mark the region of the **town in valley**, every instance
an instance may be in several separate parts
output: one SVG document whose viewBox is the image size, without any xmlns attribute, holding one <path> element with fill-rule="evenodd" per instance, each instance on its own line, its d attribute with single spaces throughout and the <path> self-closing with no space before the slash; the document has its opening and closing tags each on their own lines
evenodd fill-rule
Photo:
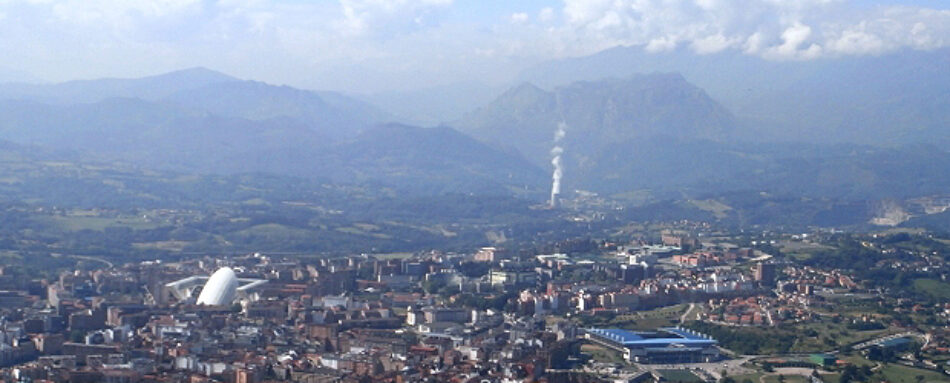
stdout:
<svg viewBox="0 0 950 383">
<path fill-rule="evenodd" d="M 408 253 L 330 255 L 264 253 L 192 256 L 187 259 L 114 263 L 91 257 L 78 259 L 77 267 L 48 273 L 41 279 L 18 266 L 4 266 L 0 278 L 0 366 L 3 381 L 104 382 L 644 382 L 656 381 L 777 382 L 943 382 L 950 357 L 950 282 L 946 281 L 950 239 L 924 231 L 886 230 L 866 234 L 820 231 L 798 233 L 725 231 L 703 222 L 678 221 L 658 225 L 630 227 L 614 238 L 582 238 L 552 243 L 548 253 L 499 246 L 474 248 L 466 252 L 433 250 Z"/>
</svg>

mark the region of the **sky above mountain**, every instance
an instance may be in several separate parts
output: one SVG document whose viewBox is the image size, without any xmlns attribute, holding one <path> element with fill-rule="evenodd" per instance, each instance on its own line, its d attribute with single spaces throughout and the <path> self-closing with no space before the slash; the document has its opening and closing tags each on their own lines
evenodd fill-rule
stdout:
<svg viewBox="0 0 950 383">
<path fill-rule="evenodd" d="M 732 51 L 769 60 L 812 60 L 830 57 L 883 54 L 907 49 L 928 50 L 950 46 L 950 3 L 940 0 L 557 0 L 493 1 L 457 0 L 60 0 L 0 0 L 0 80 L 12 79 L 58 81 L 104 77 L 137 77 L 197 66 L 209 67 L 240 77 L 307 88 L 371 92 L 416 89 L 466 82 L 503 84 L 539 62 L 586 55 L 617 46 L 640 46 L 651 52 L 685 48 L 700 54 Z"/>
</svg>

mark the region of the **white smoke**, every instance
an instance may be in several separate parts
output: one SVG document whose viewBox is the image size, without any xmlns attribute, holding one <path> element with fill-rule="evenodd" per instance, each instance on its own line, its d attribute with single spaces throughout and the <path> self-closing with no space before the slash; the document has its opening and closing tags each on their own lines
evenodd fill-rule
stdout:
<svg viewBox="0 0 950 383">
<path fill-rule="evenodd" d="M 556 146 L 550 151 L 553 157 L 551 162 L 554 167 L 554 170 L 552 178 L 553 179 L 552 190 L 552 199 L 555 195 L 560 193 L 560 187 L 561 179 L 563 176 L 563 172 L 561 156 L 563 150 L 561 146 Z"/>
<path fill-rule="evenodd" d="M 551 162 L 554 168 L 552 179 L 552 186 L 550 203 L 552 207 L 557 205 L 557 199 L 561 189 L 561 180 L 563 176 L 563 169 L 561 156 L 564 152 L 563 148 L 559 145 L 560 141 L 565 137 L 567 125 L 563 122 L 560 122 L 554 136 L 554 141 L 555 145 L 550 152 L 552 156 Z"/>
<path fill-rule="evenodd" d="M 563 121 L 558 124 L 558 128 L 555 133 L 554 140 L 555 144 L 559 143 L 565 136 L 566 134 L 566 125 Z"/>
</svg>

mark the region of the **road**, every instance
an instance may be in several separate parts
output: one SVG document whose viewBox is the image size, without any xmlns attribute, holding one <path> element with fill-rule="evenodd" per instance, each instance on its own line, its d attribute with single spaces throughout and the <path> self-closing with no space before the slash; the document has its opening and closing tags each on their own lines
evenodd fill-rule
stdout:
<svg viewBox="0 0 950 383">
<path fill-rule="evenodd" d="M 679 319 L 679 324 L 685 323 L 686 320 L 689 315 L 694 309 L 696 307 L 696 303 L 690 303 L 688 309 L 683 313 Z"/>
<path fill-rule="evenodd" d="M 815 369 L 808 368 L 790 367 L 785 367 L 783 368 L 777 368 L 772 372 L 766 373 L 759 377 L 759 382 L 764 383 L 767 376 L 772 376 L 781 375 L 790 376 L 795 375 L 799 376 L 810 377 Z"/>
<path fill-rule="evenodd" d="M 703 370 L 707 374 L 718 380 L 722 378 L 722 372 L 726 372 L 726 375 L 731 376 L 747 374 L 755 371 L 742 366 L 745 363 L 752 359 L 751 357 L 741 357 L 736 359 L 732 359 L 711 363 L 670 364 L 635 364 L 635 366 L 642 370 L 649 371 L 672 369 L 676 369 Z"/>
<path fill-rule="evenodd" d="M 78 259 L 83 260 L 91 261 L 105 264 L 110 269 L 114 267 L 114 265 L 112 262 L 96 257 L 91 256 L 75 255 L 50 255 L 55 258 L 61 256 Z"/>
</svg>

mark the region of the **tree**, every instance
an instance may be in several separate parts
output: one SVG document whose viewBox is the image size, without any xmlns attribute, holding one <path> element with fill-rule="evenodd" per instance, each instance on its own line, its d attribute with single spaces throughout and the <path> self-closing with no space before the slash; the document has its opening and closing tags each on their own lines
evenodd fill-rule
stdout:
<svg viewBox="0 0 950 383">
<path fill-rule="evenodd" d="M 880 361 L 883 360 L 883 355 L 882 351 L 880 347 L 871 347 L 868 351 L 866 357 L 870 360 Z"/>
<path fill-rule="evenodd" d="M 85 332 L 84 332 L 80 330 L 72 330 L 70 333 L 70 341 L 74 343 L 83 343 L 85 340 Z"/>
<path fill-rule="evenodd" d="M 442 288 L 446 287 L 446 282 L 439 280 L 427 280 L 422 282 L 422 287 L 426 293 L 430 294 L 434 294 L 438 292 Z"/>
<path fill-rule="evenodd" d="M 847 365 L 843 370 L 840 377 L 839 382 L 844 383 L 848 383 L 855 380 L 862 381 L 866 379 L 866 375 L 863 380 L 859 372 L 858 368 L 853 365 Z"/>
<path fill-rule="evenodd" d="M 459 271 L 467 277 L 472 278 L 479 278 L 487 274 L 491 266 L 491 264 L 483 262 L 464 262 L 459 265 Z"/>
</svg>

